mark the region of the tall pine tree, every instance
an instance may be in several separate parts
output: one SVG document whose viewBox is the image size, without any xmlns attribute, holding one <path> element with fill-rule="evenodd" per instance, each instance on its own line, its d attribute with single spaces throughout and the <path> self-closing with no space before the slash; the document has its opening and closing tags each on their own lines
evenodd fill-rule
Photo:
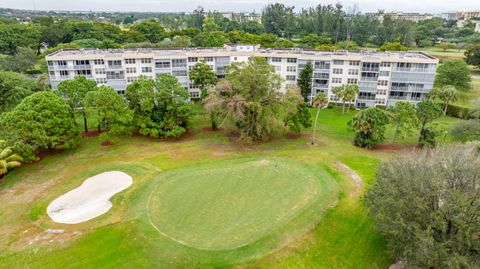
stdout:
<svg viewBox="0 0 480 269">
<path fill-rule="evenodd" d="M 297 84 L 301 91 L 301 95 L 303 96 L 305 102 L 308 102 L 308 99 L 311 94 L 312 86 L 312 77 L 313 69 L 312 62 L 308 61 L 304 68 L 301 71 L 298 79 Z"/>
</svg>

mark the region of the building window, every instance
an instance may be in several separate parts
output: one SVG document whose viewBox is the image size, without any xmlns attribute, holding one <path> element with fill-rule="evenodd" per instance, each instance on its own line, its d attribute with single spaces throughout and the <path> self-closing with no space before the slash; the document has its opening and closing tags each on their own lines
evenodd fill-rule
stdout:
<svg viewBox="0 0 480 269">
<path fill-rule="evenodd" d="M 187 70 L 174 70 L 173 72 L 172 70 L 172 75 L 175 76 L 179 77 L 183 76 L 187 76 L 188 74 Z"/>
<path fill-rule="evenodd" d="M 333 74 L 343 74 L 343 69 L 339 68 L 333 68 Z"/>
<path fill-rule="evenodd" d="M 185 59 L 172 59 L 172 67 L 174 68 L 183 67 L 187 67 L 187 60 Z"/>
<path fill-rule="evenodd" d="M 296 72 L 296 67 L 294 66 L 287 66 L 287 72 Z"/>
<path fill-rule="evenodd" d="M 382 62 L 380 65 L 380 67 L 390 67 L 391 63 L 389 62 Z"/>
<path fill-rule="evenodd" d="M 51 79 L 55 79 L 55 71 L 49 71 L 49 75 Z"/>
<path fill-rule="evenodd" d="M 297 59 L 295 58 L 287 58 L 287 62 L 290 63 L 296 63 L 297 61 Z"/>
<path fill-rule="evenodd" d="M 168 60 L 159 60 L 155 62 L 155 67 L 158 68 L 170 68 L 170 61 Z"/>
<path fill-rule="evenodd" d="M 287 81 L 295 81 L 296 80 L 296 76 L 294 75 L 287 75 L 286 78 Z"/>
<path fill-rule="evenodd" d="M 332 83 L 339 84 L 343 83 L 342 82 L 342 78 L 332 78 Z"/>
<path fill-rule="evenodd" d="M 359 74 L 359 70 L 357 69 L 349 69 L 348 71 L 348 75 L 358 75 Z"/>
<path fill-rule="evenodd" d="M 53 67 L 53 61 L 47 61 L 47 63 L 49 67 Z"/>
<path fill-rule="evenodd" d="M 63 77 L 68 77 L 69 76 L 69 72 L 66 70 L 60 70 L 60 76 Z"/>
<path fill-rule="evenodd" d="M 107 74 L 107 79 L 115 79 L 117 80 L 124 79 L 124 72 L 122 71 L 108 71 Z"/>
<path fill-rule="evenodd" d="M 390 74 L 390 72 L 388 71 L 379 71 L 379 76 L 383 76 L 388 77 Z"/>
<path fill-rule="evenodd" d="M 98 74 L 105 74 L 105 69 L 103 68 L 97 68 L 99 69 L 95 69 L 95 73 Z"/>
<path fill-rule="evenodd" d="M 359 66 L 360 65 L 360 61 L 349 61 L 349 65 L 352 66 Z"/>
<path fill-rule="evenodd" d="M 108 61 L 108 66 L 112 68 L 121 68 L 122 66 L 122 61 L 120 60 L 110 60 L 112 61 Z"/>
<path fill-rule="evenodd" d="M 107 79 L 105 78 L 97 78 L 96 81 L 97 84 L 106 84 L 107 83 Z"/>
<path fill-rule="evenodd" d="M 67 66 L 67 62 L 65 61 L 59 61 L 56 63 L 60 66 Z"/>
<path fill-rule="evenodd" d="M 192 91 L 194 92 L 190 92 L 191 99 L 192 98 L 199 98 L 200 97 L 200 93 L 197 91 Z"/>
<path fill-rule="evenodd" d="M 104 60 L 102 59 L 96 59 L 95 61 L 94 59 L 94 64 L 97 65 L 104 65 Z"/>
<path fill-rule="evenodd" d="M 377 89 L 377 95 L 386 95 L 386 89 Z"/>
<path fill-rule="evenodd" d="M 333 65 L 343 65 L 344 63 L 344 61 L 342 60 L 334 60 L 333 63 Z"/>
<path fill-rule="evenodd" d="M 128 64 L 135 64 L 136 63 L 136 59 L 125 59 L 125 63 Z"/>
<path fill-rule="evenodd" d="M 282 60 L 282 59 L 277 57 L 273 57 L 272 59 L 271 57 L 271 62 L 281 62 Z"/>
<path fill-rule="evenodd" d="M 142 58 L 141 61 L 142 64 L 150 64 L 152 62 L 152 58 Z"/>
<path fill-rule="evenodd" d="M 83 70 L 78 70 L 74 71 L 76 72 L 76 75 L 83 76 L 90 76 L 91 74 L 91 70 L 85 70 L 81 69 Z"/>
<path fill-rule="evenodd" d="M 127 83 L 132 83 L 138 81 L 138 77 L 127 77 Z"/>
<path fill-rule="evenodd" d="M 126 69 L 126 73 L 136 73 L 136 68 L 134 67 L 127 67 Z M 143 71 L 143 68 L 142 69 Z"/>
<path fill-rule="evenodd" d="M 188 62 L 198 62 L 198 57 L 189 57 L 188 60 Z"/>
<path fill-rule="evenodd" d="M 275 65 L 274 67 L 276 72 L 281 72 L 282 69 L 281 66 L 277 66 Z"/>
<path fill-rule="evenodd" d="M 142 67 L 142 73 L 152 73 L 152 67 Z"/>
<path fill-rule="evenodd" d="M 75 63 L 77 65 L 89 65 L 90 63 L 90 61 L 88 60 L 76 60 Z"/>
<path fill-rule="evenodd" d="M 213 57 L 206 57 L 204 58 L 206 62 L 213 62 Z"/>
<path fill-rule="evenodd" d="M 358 79 L 352 78 L 348 78 L 347 80 L 347 84 L 358 84 Z"/>
<path fill-rule="evenodd" d="M 388 81 L 386 80 L 378 80 L 378 86 L 388 86 Z"/>
</svg>

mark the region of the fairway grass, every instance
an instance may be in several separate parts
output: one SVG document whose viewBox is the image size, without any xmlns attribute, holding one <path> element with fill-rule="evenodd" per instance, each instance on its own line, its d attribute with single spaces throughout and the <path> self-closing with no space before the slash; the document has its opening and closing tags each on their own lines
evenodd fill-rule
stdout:
<svg viewBox="0 0 480 269">
<path fill-rule="evenodd" d="M 148 206 L 149 219 L 160 233 L 181 244 L 205 250 L 231 250 L 249 245 L 273 233 L 299 215 L 307 208 L 313 207 L 320 213 L 335 197 L 335 180 L 320 168 L 309 167 L 301 163 L 276 159 L 259 158 L 261 159 L 240 159 L 180 169 L 165 175 L 160 174 L 158 184 L 150 194 Z"/>
</svg>

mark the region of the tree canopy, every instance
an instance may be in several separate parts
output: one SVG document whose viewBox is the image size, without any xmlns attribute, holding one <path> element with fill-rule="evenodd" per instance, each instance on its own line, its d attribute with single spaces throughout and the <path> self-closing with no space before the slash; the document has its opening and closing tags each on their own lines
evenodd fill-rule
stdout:
<svg viewBox="0 0 480 269">
<path fill-rule="evenodd" d="M 0 125 L 4 127 L 0 130 L 1 134 L 22 156 L 28 160 L 33 160 L 35 155 L 39 150 L 54 149 L 64 149 L 71 148 L 79 142 L 80 137 L 74 121 L 72 111 L 64 99 L 51 92 L 43 91 L 32 94 L 27 97 L 11 111 L 0 115 Z"/>
<path fill-rule="evenodd" d="M 35 82 L 28 77 L 18 73 L 5 71 L 0 71 L 0 113 L 3 112 L 8 111 L 15 107 L 24 98 L 29 95 L 33 93 L 33 89 L 35 88 Z"/>
<path fill-rule="evenodd" d="M 470 71 L 466 63 L 462 60 L 453 60 L 447 61 L 441 65 L 437 69 L 437 74 L 435 80 L 435 85 L 438 87 L 449 86 L 447 85 L 454 86 L 457 90 L 467 91 L 471 89 L 471 78 Z"/>
<path fill-rule="evenodd" d="M 191 105 L 188 101 L 188 93 L 186 89 L 181 86 L 176 77 L 166 74 L 160 74 L 153 80 L 142 77 L 136 82 L 129 85 L 126 90 L 126 96 L 130 109 L 134 111 L 133 122 L 135 126 L 142 135 L 153 137 L 179 137 L 185 133 L 189 121 L 193 113 Z"/>
<path fill-rule="evenodd" d="M 413 151 L 408 153 L 404 153 L 381 165 L 378 170 L 375 183 L 368 191 L 365 200 L 378 230 L 387 236 L 390 252 L 396 260 L 403 261 L 407 267 L 418 268 L 476 268 L 480 266 L 480 243 L 477 239 L 480 235 L 480 223 L 479 218 L 480 206 L 479 193 L 480 171 L 480 158 L 478 148 L 474 145 L 454 145 L 434 150 Z"/>
<path fill-rule="evenodd" d="M 348 123 L 351 128 L 357 131 L 353 143 L 356 146 L 364 148 L 370 148 L 384 141 L 385 139 L 385 134 L 386 126 L 389 122 L 389 118 L 384 111 L 378 108 L 368 108 L 361 111 Z"/>
</svg>

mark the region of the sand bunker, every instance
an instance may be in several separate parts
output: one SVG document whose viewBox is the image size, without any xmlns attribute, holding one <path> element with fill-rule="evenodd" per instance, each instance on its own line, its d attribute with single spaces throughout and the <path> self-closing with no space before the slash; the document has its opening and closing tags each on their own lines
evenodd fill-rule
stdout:
<svg viewBox="0 0 480 269">
<path fill-rule="evenodd" d="M 87 179 L 78 187 L 64 194 L 51 202 L 47 209 L 47 213 L 54 222 L 68 224 L 75 224 L 87 221 L 103 214 L 107 212 L 112 206 L 109 200 L 115 194 L 129 187 L 133 181 L 131 176 L 123 172 L 115 171 L 111 171 L 102 173 Z"/>
</svg>

